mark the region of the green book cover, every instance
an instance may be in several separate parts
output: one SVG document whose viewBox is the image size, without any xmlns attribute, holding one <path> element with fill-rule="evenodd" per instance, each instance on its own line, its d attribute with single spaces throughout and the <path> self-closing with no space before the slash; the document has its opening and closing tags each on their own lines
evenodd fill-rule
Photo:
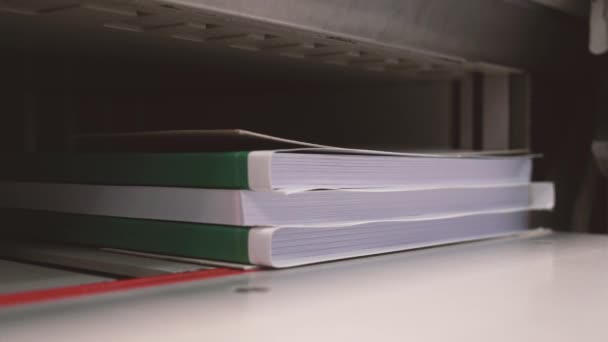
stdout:
<svg viewBox="0 0 608 342">
<path fill-rule="evenodd" d="M 206 152 L 204 153 L 146 153 L 124 154 L 79 154 L 57 153 L 28 153 L 7 155 L 0 173 L 0 177 L 5 180 L 26 181 L 44 181 L 72 183 L 146 185 L 236 189 L 248 189 L 248 152 Z"/>
<path fill-rule="evenodd" d="M 83 244 L 101 247 L 108 247 L 188 257 L 219 260 L 249 264 L 248 240 L 249 228 L 243 227 L 178 222 L 71 214 L 14 209 L 0 209 L 0 217 L 3 223 L 0 227 L 0 231 L 5 235 L 21 238 Z"/>
</svg>

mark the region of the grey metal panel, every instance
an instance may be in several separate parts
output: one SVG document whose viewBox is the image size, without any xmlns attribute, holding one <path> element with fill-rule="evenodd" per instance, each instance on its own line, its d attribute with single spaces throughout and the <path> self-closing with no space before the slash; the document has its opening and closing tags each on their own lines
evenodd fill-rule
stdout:
<svg viewBox="0 0 608 342">
<path fill-rule="evenodd" d="M 455 78 L 470 70 L 500 72 L 510 72 L 514 69 L 497 68 L 496 65 L 524 69 L 532 68 L 549 69 L 567 65 L 579 54 L 585 52 L 586 24 L 584 20 L 555 11 L 543 6 L 524 1 L 480 0 L 307 0 L 149 0 L 145 1 L 125 0 L 100 0 L 94 1 L 72 0 L 30 0 L 26 1 L 0 0 L 0 12 L 8 19 L 20 15 L 69 27 L 83 35 L 89 34 L 91 29 L 119 30 L 129 34 L 129 39 L 145 36 L 161 40 L 171 38 L 214 46 L 225 46 L 268 54 L 394 73 L 410 78 Z"/>
<path fill-rule="evenodd" d="M 79 285 L 105 281 L 112 281 L 115 279 L 69 271 L 5 260 L 0 259 L 0 294 L 13 293 L 25 291 L 37 290 Z"/>
<path fill-rule="evenodd" d="M 10 241 L 4 242 L 0 241 L 0 256 L 21 261 L 53 265 L 92 272 L 98 272 L 102 274 L 132 277 L 144 277 L 195 271 L 203 269 L 209 269 L 210 267 L 188 263 L 171 261 L 124 254 L 120 254 L 102 250 L 92 247 L 79 246 L 63 244 L 36 243 L 20 241 Z"/>
<path fill-rule="evenodd" d="M 422 50 L 475 62 L 492 63 L 520 68 L 551 68 L 570 60 L 575 56 L 586 51 L 586 21 L 553 11 L 541 5 L 520 0 L 373 0 L 309 0 L 170 0 L 175 4 L 217 11 L 292 27 L 297 27 L 345 38 L 372 42 L 404 49 Z"/>
<path fill-rule="evenodd" d="M 590 1 L 584 0 L 531 0 L 531 1 L 568 13 L 575 15 L 584 16 L 588 16 L 590 8 Z"/>
<path fill-rule="evenodd" d="M 531 236 L 454 245 L 277 271 L 264 271 L 167 287 L 51 303 L 10 308 L 0 311 L 0 329 L 4 340 L 33 341 L 131 340 L 152 341 L 327 341 L 532 341 L 608 341 L 605 319 L 608 313 L 608 236 L 556 233 L 543 233 Z"/>
<path fill-rule="evenodd" d="M 531 114 L 531 95 L 532 80 L 530 76 L 525 74 L 519 75 L 511 75 L 509 85 L 510 86 L 509 93 L 510 129 L 509 148 L 513 149 L 524 148 L 530 148 L 530 136 Z"/>
<path fill-rule="evenodd" d="M 486 150 L 503 150 L 509 148 L 510 119 L 510 80 L 509 75 L 484 75 L 482 78 L 482 110 L 483 114 L 482 125 L 482 148 Z"/>
<path fill-rule="evenodd" d="M 474 146 L 474 116 L 473 112 L 474 102 L 473 79 L 472 75 L 470 75 L 461 79 L 459 85 L 459 111 L 460 115 L 459 122 L 453 124 L 459 124 L 459 142 L 458 147 L 462 149 L 467 149 L 472 150 Z"/>
</svg>

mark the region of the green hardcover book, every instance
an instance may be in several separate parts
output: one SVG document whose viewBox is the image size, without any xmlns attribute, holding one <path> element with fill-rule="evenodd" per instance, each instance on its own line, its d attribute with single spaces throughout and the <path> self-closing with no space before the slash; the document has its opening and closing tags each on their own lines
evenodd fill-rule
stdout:
<svg viewBox="0 0 608 342">
<path fill-rule="evenodd" d="M 270 227 L 240 227 L 193 223 L 97 216 L 11 209 L 0 209 L 1 230 L 5 237 L 74 243 L 152 253 L 217 260 L 280 268 L 403 250 L 441 244 L 508 235 L 523 231 L 528 227 L 527 211 L 502 212 L 400 221 L 372 222 L 350 225 Z"/>
<path fill-rule="evenodd" d="M 4 223 L 0 229 L 5 234 L 21 238 L 91 245 L 102 247 L 109 247 L 197 258 L 222 260 L 239 263 L 250 263 L 248 252 L 248 238 L 249 228 L 239 227 L 154 220 L 135 219 L 101 216 L 58 213 L 54 212 L 12 209 L 0 209 L 0 218 Z"/>
<path fill-rule="evenodd" d="M 418 187 L 446 187 L 528 183 L 533 162 L 528 156 L 480 158 L 431 157 L 394 155 L 323 153 L 319 150 L 270 150 L 266 151 L 160 153 L 59 153 L 52 154 L 30 153 L 5 155 L 3 166 L 0 170 L 0 179 L 16 181 L 35 181 L 116 185 L 140 185 L 199 188 L 244 189 L 263 191 L 281 189 L 322 189 L 355 188 Z"/>
<path fill-rule="evenodd" d="M 517 151 L 492 156 L 478 153 L 401 153 L 339 148 L 280 138 L 237 129 L 233 130 L 212 130 L 141 132 L 104 134 L 88 134 L 73 137 L 72 146 L 75 153 L 54 154 L 30 153 L 6 156 L 0 173 L 0 177 L 7 180 L 42 181 L 77 183 L 242 189 L 265 191 L 280 189 L 301 189 L 406 187 L 499 184 L 519 184 L 529 181 L 532 163 L 530 156 Z"/>
<path fill-rule="evenodd" d="M 122 154 L 81 154 L 59 153 L 29 153 L 7 155 L 6 165 L 0 172 L 1 178 L 22 181 L 29 180 L 74 183 L 106 184 L 157 185 L 181 187 L 219 188 L 236 189 L 248 189 L 248 152 L 208 152 L 204 153 L 144 153 Z"/>
</svg>

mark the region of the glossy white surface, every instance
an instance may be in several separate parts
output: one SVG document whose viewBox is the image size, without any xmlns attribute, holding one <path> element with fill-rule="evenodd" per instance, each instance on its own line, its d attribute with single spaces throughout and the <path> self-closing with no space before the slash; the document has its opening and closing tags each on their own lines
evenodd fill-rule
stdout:
<svg viewBox="0 0 608 342">
<path fill-rule="evenodd" d="M 531 237 L 502 239 L 440 247 L 279 271 L 265 271 L 220 279 L 45 304 L 10 308 L 0 311 L 1 340 L 14 341 L 122 340 L 246 341 L 388 341 L 608 341 L 608 331 L 605 324 L 608 315 L 608 236 L 562 234 L 550 233 Z"/>
</svg>

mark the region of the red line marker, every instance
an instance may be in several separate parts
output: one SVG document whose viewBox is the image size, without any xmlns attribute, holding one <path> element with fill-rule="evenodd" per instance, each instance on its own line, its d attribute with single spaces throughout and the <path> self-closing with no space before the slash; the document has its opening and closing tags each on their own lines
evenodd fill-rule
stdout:
<svg viewBox="0 0 608 342">
<path fill-rule="evenodd" d="M 166 285 L 227 276 L 240 274 L 251 271 L 238 270 L 222 268 L 215 269 L 189 272 L 157 276 L 105 282 L 49 289 L 38 290 L 8 294 L 0 294 L 0 307 L 4 307 L 24 304 L 41 302 L 99 294 L 122 291 Z"/>
</svg>

